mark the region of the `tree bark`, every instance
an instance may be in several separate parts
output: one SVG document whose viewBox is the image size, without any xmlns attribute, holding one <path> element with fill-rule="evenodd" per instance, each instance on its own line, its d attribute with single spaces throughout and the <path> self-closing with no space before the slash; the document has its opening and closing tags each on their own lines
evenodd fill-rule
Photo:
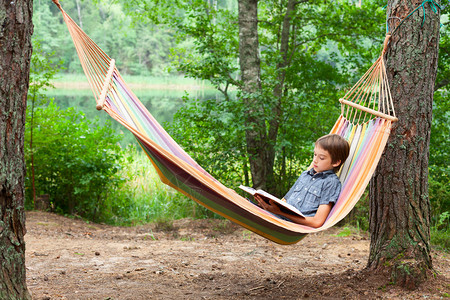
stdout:
<svg viewBox="0 0 450 300">
<path fill-rule="evenodd" d="M 280 53 L 281 57 L 280 61 L 277 65 L 278 76 L 277 77 L 278 83 L 275 85 L 273 93 L 274 98 L 271 117 L 266 124 L 263 108 L 264 104 L 261 98 L 260 63 L 259 52 L 258 31 L 257 0 L 240 0 L 238 8 L 239 10 L 239 51 L 241 75 L 243 95 L 244 102 L 247 108 L 247 117 L 246 124 L 248 128 L 246 131 L 247 153 L 248 152 L 253 185 L 256 188 L 266 189 L 271 192 L 275 192 L 276 189 L 274 177 L 275 145 L 276 145 L 280 121 L 282 116 L 281 104 L 286 74 L 285 68 L 289 65 L 288 56 L 290 32 L 292 15 L 298 2 L 293 0 L 289 0 L 287 4 L 285 16 L 281 27 L 280 46 Z"/>
<path fill-rule="evenodd" d="M 0 21 L 2 25 L 0 33 L 0 82 L 0 263 L 0 299 L 32 299 L 26 287 L 25 260 L 25 244 L 24 240 L 25 228 L 24 201 L 24 179 L 25 173 L 24 150 L 24 139 L 25 117 L 29 79 L 30 58 L 32 50 L 31 43 L 31 37 L 33 28 L 32 21 L 32 1 L 20 1 L 1 0 L 0 5 Z"/>
<path fill-rule="evenodd" d="M 370 185 L 370 225 L 371 241 L 368 268 L 375 270 L 389 269 L 391 276 L 391 280 L 397 284 L 409 288 L 414 288 L 426 278 L 427 272 L 432 266 L 430 251 L 430 203 L 428 195 L 428 165 L 430 132 L 432 117 L 432 105 L 437 66 L 439 39 L 439 11 L 435 14 L 426 3 L 425 10 L 419 9 L 406 19 L 393 33 L 387 55 L 386 65 L 394 104 L 399 121 L 394 125 L 384 154 L 381 159 Z M 387 14 L 390 20 L 397 20 L 391 17 L 403 18 L 421 4 L 422 1 L 400 0 L 388 2 Z M 389 22 L 391 29 L 399 23 Z M 421 27 L 425 13 L 425 21 Z"/>
<path fill-rule="evenodd" d="M 266 140 L 266 126 L 264 120 L 263 108 L 260 103 L 259 97 L 261 90 L 260 67 L 258 32 L 258 17 L 257 12 L 258 0 L 239 0 L 238 4 L 239 24 L 239 51 L 243 98 L 244 103 L 247 109 L 246 114 L 246 134 L 247 152 L 249 156 L 250 168 L 254 188 L 266 189 L 266 170 L 265 166 L 266 160 L 265 144 Z"/>
</svg>

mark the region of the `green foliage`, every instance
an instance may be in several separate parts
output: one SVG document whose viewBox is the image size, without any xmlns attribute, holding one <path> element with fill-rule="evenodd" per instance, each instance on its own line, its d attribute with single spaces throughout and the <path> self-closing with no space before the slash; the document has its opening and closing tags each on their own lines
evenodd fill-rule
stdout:
<svg viewBox="0 0 450 300">
<path fill-rule="evenodd" d="M 450 210 L 450 192 L 449 188 L 450 180 L 450 167 L 448 163 L 450 155 L 450 113 L 449 109 L 450 105 L 449 81 L 450 67 L 450 43 L 449 18 L 450 6 L 446 4 L 441 12 L 441 25 L 440 32 L 439 55 L 438 68 L 436 80 L 433 107 L 433 115 L 430 142 L 429 173 L 429 195 L 431 206 L 431 243 L 445 250 L 450 248 L 450 220 L 449 216 Z"/>
<path fill-rule="evenodd" d="M 123 155 L 117 144 L 121 137 L 115 134 L 113 130 L 107 126 L 103 127 L 99 126 L 97 121 L 92 123 L 86 119 L 85 115 L 72 108 L 61 110 L 52 102 L 47 106 L 50 100 L 44 93 L 51 85 L 51 81 L 59 70 L 61 62 L 54 62 L 54 52 L 47 54 L 36 37 L 33 41 L 34 52 L 31 59 L 29 91 L 25 138 L 25 155 L 27 168 L 26 187 L 26 208 L 34 208 L 34 195 L 48 194 L 55 210 L 63 213 L 78 214 L 93 220 L 98 220 L 104 217 L 104 207 L 109 190 L 120 183 L 120 179 L 117 175 Z"/>
<path fill-rule="evenodd" d="M 341 229 L 340 230 L 336 235 L 336 236 L 341 237 L 347 237 L 352 235 L 353 233 L 354 235 L 353 229 L 347 226 Z"/>
<path fill-rule="evenodd" d="M 45 97 L 45 91 L 53 86 L 51 82 L 55 77 L 61 68 L 62 61 L 56 61 L 54 52 L 46 52 L 43 50 L 42 43 L 37 37 L 32 40 L 33 50 L 30 65 L 30 82 L 28 92 L 28 100 L 32 106 L 36 105 L 36 106 L 48 103 L 49 99 Z"/>
<path fill-rule="evenodd" d="M 450 192 L 449 188 L 450 180 L 450 168 L 448 161 L 450 154 L 450 141 L 448 137 L 450 136 L 450 112 L 448 109 L 450 106 L 450 94 L 447 87 L 435 92 L 434 99 L 433 116 L 430 141 L 429 176 L 429 195 L 431 206 L 431 240 L 433 244 L 446 249 L 450 249 L 450 220 L 449 216 L 450 210 Z M 439 75 L 440 69 L 437 70 Z"/>
<path fill-rule="evenodd" d="M 436 78 L 435 85 L 436 90 L 443 87 L 447 86 L 450 82 L 450 31 L 449 27 L 450 23 L 450 5 L 445 5 L 440 8 L 444 8 L 441 12 L 441 25 L 440 30 L 439 51 L 438 70 Z"/>
<path fill-rule="evenodd" d="M 125 160 L 125 154 L 117 144 L 122 138 L 115 133 L 109 121 L 100 122 L 96 119 L 91 123 L 83 113 L 79 112 L 73 108 L 61 109 L 55 105 L 47 95 L 47 89 L 51 87 L 62 62 L 54 62 L 55 52 L 47 54 L 48 48 L 42 45 L 36 37 L 33 41 L 34 49 L 31 66 L 27 116 L 25 149 L 28 174 L 26 181 L 26 207 L 31 210 L 34 206 L 33 199 L 33 175 L 37 195 L 48 194 L 54 210 L 60 213 L 78 215 L 91 220 L 123 225 L 129 225 L 143 222 L 167 220 L 186 217 L 214 217 L 215 215 L 184 196 L 163 185 L 160 181 L 148 160 L 142 152 L 134 151 L 130 152 L 138 159 L 135 163 L 130 156 Z M 150 83 L 163 83 L 160 77 Z M 80 81 L 74 76 L 74 81 Z M 142 84 L 142 80 L 136 82 Z"/>
<path fill-rule="evenodd" d="M 431 227 L 431 242 L 439 248 L 448 251 L 450 248 L 450 215 L 449 211 L 447 211 L 438 216 L 438 220 L 435 224 L 435 225 Z"/>
<path fill-rule="evenodd" d="M 108 55 L 116 60 L 123 74 L 146 75 L 162 75 L 169 64 L 169 53 L 175 42 L 172 33 L 165 29 L 161 29 L 153 25 L 141 23 L 133 24 L 131 18 L 124 13 L 121 3 L 115 1 L 64 1 L 60 2 L 64 9 L 74 20 Z M 54 51 L 56 56 L 62 59 L 64 68 L 70 73 L 81 73 L 82 71 L 74 46 L 65 24 L 62 20 L 62 15 L 58 8 L 50 1 L 34 1 L 33 22 L 35 26 L 34 36 L 46 42 L 42 46 L 44 51 L 48 53 Z"/>
<path fill-rule="evenodd" d="M 28 170 L 30 177 L 31 186 L 30 193 L 34 203 L 36 199 L 35 174 L 33 134 L 36 125 L 34 115 L 36 106 L 47 104 L 50 100 L 50 98 L 46 96 L 44 92 L 50 87 L 52 87 L 51 80 L 53 80 L 60 68 L 61 62 L 54 62 L 53 53 L 47 53 L 42 50 L 40 41 L 36 38 L 32 39 L 33 51 L 30 66 L 30 79 L 29 88 L 27 96 L 27 110 L 28 114 L 27 123 L 27 128 L 29 132 L 29 136 L 27 146 L 29 146 L 29 160 L 30 162 Z"/>
<path fill-rule="evenodd" d="M 72 108 L 61 110 L 52 102 L 47 106 L 37 108 L 34 114 L 35 123 L 33 152 L 35 171 L 35 183 L 37 194 L 48 194 L 55 209 L 60 212 L 80 215 L 96 221 L 101 220 L 105 207 L 105 201 L 109 192 L 121 183 L 121 178 L 116 174 L 120 170 L 123 153 L 117 143 L 121 137 L 114 132 L 107 126 L 100 127 L 96 123 L 85 119 L 85 115 Z M 30 148 L 25 149 L 27 167 L 29 170 L 31 153 Z M 31 180 L 29 172 L 26 181 L 26 190 L 31 192 Z M 26 205 L 29 209 L 32 204 L 31 193 L 27 192 Z M 30 126 L 27 126 L 25 139 L 27 145 L 30 138 Z M 26 120 L 30 120 L 30 112 L 28 112 Z"/>
</svg>

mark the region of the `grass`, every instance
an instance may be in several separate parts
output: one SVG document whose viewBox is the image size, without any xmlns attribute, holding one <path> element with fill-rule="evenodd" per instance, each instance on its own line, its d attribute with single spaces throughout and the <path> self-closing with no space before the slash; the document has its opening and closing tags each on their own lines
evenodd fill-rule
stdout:
<svg viewBox="0 0 450 300">
<path fill-rule="evenodd" d="M 431 244 L 434 246 L 439 250 L 445 251 L 446 252 L 450 252 L 450 230 L 438 230 L 434 228 L 432 228 L 430 234 L 431 232 Z"/>
<path fill-rule="evenodd" d="M 162 183 L 157 173 L 151 164 L 144 152 L 140 150 L 131 150 L 132 162 L 127 164 L 125 169 L 121 170 L 121 177 L 126 181 L 121 187 L 113 191 L 109 196 L 110 220 L 107 222 L 117 225 L 133 225 L 151 222 L 161 224 L 161 226 L 169 226 L 171 220 L 183 218 L 204 218 L 217 217 L 214 213 L 210 212 L 176 190 Z"/>
<path fill-rule="evenodd" d="M 431 238 L 431 243 L 439 249 L 444 251 L 449 252 L 450 246 L 450 211 L 445 211 L 439 215 L 434 226 L 432 226 L 430 230 Z"/>
<path fill-rule="evenodd" d="M 335 236 L 340 237 L 359 236 L 365 232 L 366 231 L 362 230 L 358 227 L 356 227 L 350 224 L 348 224 L 343 227 L 339 227 L 339 229 L 338 233 L 335 234 Z"/>
</svg>

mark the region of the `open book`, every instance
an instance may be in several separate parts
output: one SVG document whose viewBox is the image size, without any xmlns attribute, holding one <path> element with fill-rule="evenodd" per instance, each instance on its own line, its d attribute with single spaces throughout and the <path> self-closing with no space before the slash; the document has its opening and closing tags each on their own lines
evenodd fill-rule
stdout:
<svg viewBox="0 0 450 300">
<path fill-rule="evenodd" d="M 256 194 L 260 196 L 264 200 L 268 203 L 269 203 L 269 199 L 273 200 L 279 207 L 283 212 L 303 217 L 305 217 L 298 209 L 282 200 L 270 194 L 265 191 L 260 189 L 256 190 L 253 188 L 241 185 L 238 187 L 252 195 Z"/>
</svg>

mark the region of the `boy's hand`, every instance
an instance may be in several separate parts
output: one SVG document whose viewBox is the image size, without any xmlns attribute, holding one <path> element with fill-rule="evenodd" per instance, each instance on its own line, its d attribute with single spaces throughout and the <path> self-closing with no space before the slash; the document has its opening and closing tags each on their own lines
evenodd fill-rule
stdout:
<svg viewBox="0 0 450 300">
<path fill-rule="evenodd" d="M 280 214 L 281 212 L 280 208 L 278 206 L 274 201 L 269 199 L 269 203 L 263 200 L 261 196 L 255 194 L 254 197 L 257 201 L 259 204 L 259 206 L 266 210 L 275 214 Z"/>
<path fill-rule="evenodd" d="M 265 203 L 265 202 L 259 195 L 255 194 L 254 197 L 257 202 L 258 202 L 258 206 L 262 207 L 263 208 L 265 207 L 263 206 Z"/>
</svg>

